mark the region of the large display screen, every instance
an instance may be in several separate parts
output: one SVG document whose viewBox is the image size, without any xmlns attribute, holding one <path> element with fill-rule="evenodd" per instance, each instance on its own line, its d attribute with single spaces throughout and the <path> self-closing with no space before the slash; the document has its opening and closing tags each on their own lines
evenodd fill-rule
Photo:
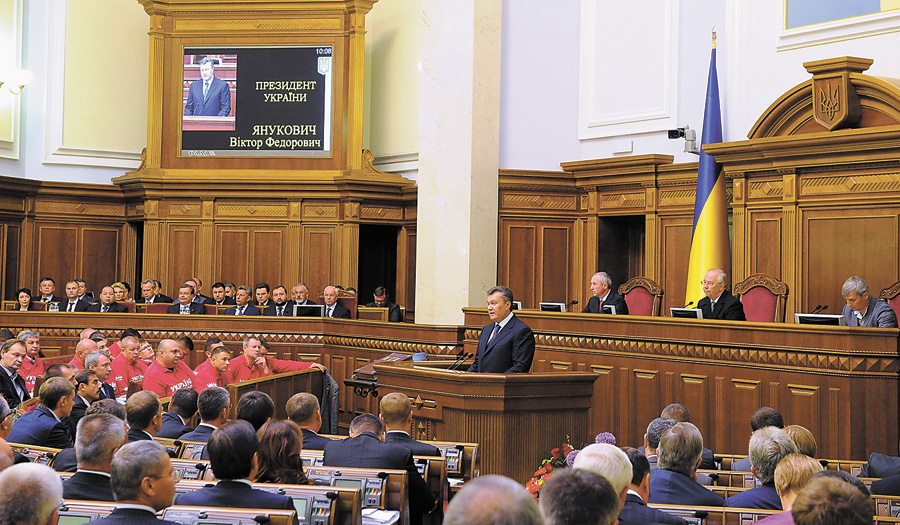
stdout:
<svg viewBox="0 0 900 525">
<path fill-rule="evenodd" d="M 333 46 L 242 47 L 184 47 L 184 65 L 182 87 L 181 156 L 280 157 L 331 157 L 332 82 Z"/>
</svg>

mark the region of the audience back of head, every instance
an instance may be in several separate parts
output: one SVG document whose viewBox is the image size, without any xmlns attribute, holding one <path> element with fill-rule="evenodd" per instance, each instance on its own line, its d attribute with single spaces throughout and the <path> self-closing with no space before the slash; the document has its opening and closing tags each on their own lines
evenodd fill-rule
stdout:
<svg viewBox="0 0 900 525">
<path fill-rule="evenodd" d="M 186 420 L 191 419 L 198 410 L 198 398 L 199 394 L 192 388 L 182 388 L 175 392 L 172 397 L 169 407 L 170 409 Z"/>
<path fill-rule="evenodd" d="M 789 425 L 783 429 L 796 445 L 799 453 L 815 458 L 817 454 L 817 443 L 812 433 L 807 429 L 799 425 Z"/>
<path fill-rule="evenodd" d="M 576 525 L 589 524 L 608 525 L 616 522 L 621 508 L 619 495 L 607 479 L 587 470 L 570 468 L 556 470 L 550 479 L 541 487 L 540 508 L 546 525 Z"/>
<path fill-rule="evenodd" d="M 443 523 L 445 525 L 539 525 L 544 523 L 536 501 L 521 485 L 506 477 L 497 475 L 485 475 L 476 478 L 466 483 L 463 488 L 451 501 L 447 508 Z"/>
<path fill-rule="evenodd" d="M 8 468 L 0 472 L 0 525 L 36 525 L 55 524 L 58 508 L 62 499 L 62 483 L 58 473 L 46 466 L 34 463 L 22 463 Z"/>
<path fill-rule="evenodd" d="M 292 396 L 288 401 L 286 405 L 286 409 L 289 419 L 302 427 L 309 426 L 315 418 L 316 414 L 320 409 L 319 401 L 314 395 L 306 393 L 299 393 Z"/>
<path fill-rule="evenodd" d="M 798 495 L 792 506 L 792 512 L 794 523 L 798 525 L 853 525 L 872 524 L 873 508 L 869 495 L 865 494 L 852 484 L 832 476 L 815 476 Z"/>
<path fill-rule="evenodd" d="M 242 395 L 238 403 L 236 413 L 237 419 L 241 419 L 250 422 L 254 429 L 258 431 L 262 426 L 274 416 L 275 410 L 274 402 L 266 393 L 257 391 L 251 391 Z"/>
<path fill-rule="evenodd" d="M 785 431 L 776 427 L 768 426 L 755 431 L 750 438 L 749 447 L 749 453 L 752 464 L 760 481 L 765 485 L 773 482 L 775 469 L 783 457 L 798 452 L 796 446 Z"/>
<path fill-rule="evenodd" d="M 682 423 L 691 421 L 688 409 L 683 405 L 679 403 L 672 403 L 663 409 L 659 417 L 672 419 Z"/>
<path fill-rule="evenodd" d="M 364 413 L 355 417 L 351 422 L 349 429 L 350 436 L 354 437 L 364 432 L 371 432 L 379 437 L 384 435 L 384 425 L 378 417 L 370 413 Z"/>
<path fill-rule="evenodd" d="M 782 501 L 783 510 L 790 510 L 793 502 L 797 495 L 808 483 L 812 477 L 823 470 L 822 465 L 812 457 L 798 453 L 786 455 L 778 464 L 774 473 L 775 487 Z"/>
<path fill-rule="evenodd" d="M 75 447 L 77 461 L 80 468 L 94 470 L 105 470 L 109 468 L 115 451 L 126 442 L 126 429 L 121 419 L 109 414 L 92 414 L 84 416 L 77 424 Z"/>
<path fill-rule="evenodd" d="M 701 457 L 703 445 L 702 437 L 697 427 L 690 423 L 678 423 L 661 436 L 658 454 L 658 468 L 677 472 L 689 477 L 695 472 Z"/>
<path fill-rule="evenodd" d="M 257 481 L 264 482 L 294 484 L 305 484 L 308 480 L 303 469 L 301 454 L 303 442 L 302 432 L 297 424 L 289 420 L 271 420 L 264 424 L 257 432 L 259 443 Z"/>
<path fill-rule="evenodd" d="M 573 465 L 574 469 L 584 469 L 603 477 L 609 481 L 617 496 L 621 496 L 624 502 L 624 496 L 632 479 L 632 466 L 625 452 L 616 446 L 604 443 L 594 443 L 584 448 L 576 455 Z"/>
<path fill-rule="evenodd" d="M 211 467 L 216 477 L 221 480 L 230 480 L 245 479 L 251 476 L 253 468 L 253 458 L 259 447 L 259 443 L 257 435 L 251 424 L 244 420 L 234 420 L 223 425 L 214 431 L 210 437 L 207 448 Z"/>
<path fill-rule="evenodd" d="M 775 409 L 768 407 L 762 407 L 755 412 L 751 417 L 750 423 L 753 431 L 755 431 L 765 427 L 772 426 L 781 429 L 785 427 L 782 415 Z"/>
</svg>

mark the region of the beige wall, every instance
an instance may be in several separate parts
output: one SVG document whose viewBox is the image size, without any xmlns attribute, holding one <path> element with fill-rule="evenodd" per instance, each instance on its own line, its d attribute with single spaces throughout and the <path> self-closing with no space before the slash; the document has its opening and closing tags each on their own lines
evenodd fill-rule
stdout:
<svg viewBox="0 0 900 525">
<path fill-rule="evenodd" d="M 0 0 L 0 51 L 0 81 L 9 81 L 9 73 L 19 68 L 18 60 L 20 56 L 21 6 L 21 0 Z M 20 103 L 20 98 L 12 94 L 5 87 L 0 90 L 0 157 L 18 158 L 17 141 L 17 128 L 16 124 L 17 110 Z"/>
</svg>

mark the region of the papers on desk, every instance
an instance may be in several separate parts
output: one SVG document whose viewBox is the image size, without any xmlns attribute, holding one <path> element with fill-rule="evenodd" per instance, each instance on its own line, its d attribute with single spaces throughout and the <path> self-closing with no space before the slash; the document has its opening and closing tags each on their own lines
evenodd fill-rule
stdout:
<svg viewBox="0 0 900 525">
<path fill-rule="evenodd" d="M 399 522 L 400 512 L 396 510 L 383 510 L 375 508 L 364 508 L 362 511 L 362 521 L 364 525 L 391 525 Z"/>
</svg>

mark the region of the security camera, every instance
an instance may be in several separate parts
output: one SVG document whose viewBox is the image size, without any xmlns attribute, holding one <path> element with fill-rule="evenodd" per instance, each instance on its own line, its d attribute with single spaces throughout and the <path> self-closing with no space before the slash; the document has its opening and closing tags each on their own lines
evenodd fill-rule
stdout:
<svg viewBox="0 0 900 525">
<path fill-rule="evenodd" d="M 696 144 L 696 133 L 688 126 L 686 126 L 666 131 L 669 139 L 674 139 L 685 138 L 684 152 L 700 155 L 700 152 Z"/>
<path fill-rule="evenodd" d="M 676 129 L 668 130 L 668 139 L 676 139 L 681 138 L 685 136 L 685 128 L 678 128 Z"/>
</svg>

